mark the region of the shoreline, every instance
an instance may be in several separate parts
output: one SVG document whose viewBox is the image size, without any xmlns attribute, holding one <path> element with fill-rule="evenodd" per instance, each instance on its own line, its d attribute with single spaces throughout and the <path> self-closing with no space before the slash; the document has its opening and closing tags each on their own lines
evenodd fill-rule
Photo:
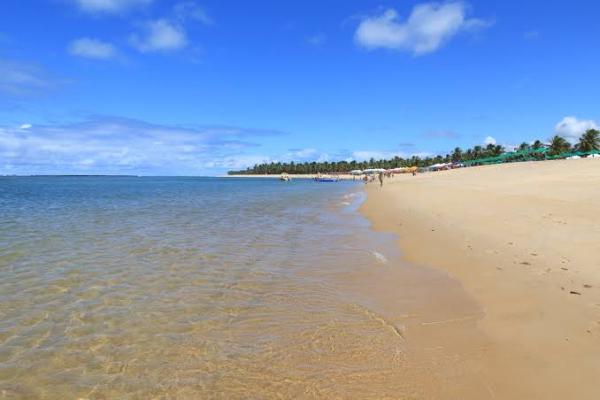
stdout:
<svg viewBox="0 0 600 400">
<path fill-rule="evenodd" d="M 281 176 L 281 174 L 251 174 L 246 175 L 242 174 L 238 175 L 225 175 L 221 177 L 226 178 L 237 178 L 258 179 L 256 178 L 279 179 Z M 290 174 L 289 176 L 292 180 L 297 179 L 314 179 L 318 174 Z M 353 175 L 347 174 L 334 175 L 341 180 L 355 180 L 360 181 L 359 177 Z M 321 174 L 324 175 L 333 175 L 331 174 Z"/>
<path fill-rule="evenodd" d="M 444 271 L 460 282 L 465 290 L 485 311 L 474 327 L 487 337 L 484 346 L 466 343 L 454 350 L 462 354 L 471 354 L 492 398 L 593 399 L 600 395 L 594 379 L 600 375 L 600 209 L 600 161 L 583 159 L 577 160 L 508 164 L 462 169 L 413 176 L 399 176 L 386 180 L 383 187 L 367 185 L 367 199 L 360 210 L 372 223 L 375 230 L 396 233 L 404 261 Z M 431 326 L 440 334 L 439 346 L 445 344 L 444 334 L 450 332 L 450 325 Z M 463 393 L 462 398 L 481 398 L 479 393 Z"/>
</svg>

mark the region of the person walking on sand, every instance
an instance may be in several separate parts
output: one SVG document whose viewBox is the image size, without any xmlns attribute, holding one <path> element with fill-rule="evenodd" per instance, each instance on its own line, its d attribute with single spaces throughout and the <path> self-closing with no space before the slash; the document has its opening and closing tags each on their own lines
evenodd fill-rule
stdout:
<svg viewBox="0 0 600 400">
<path fill-rule="evenodd" d="M 380 187 L 384 186 L 383 185 L 383 172 L 379 172 L 378 176 L 380 183 Z"/>
</svg>

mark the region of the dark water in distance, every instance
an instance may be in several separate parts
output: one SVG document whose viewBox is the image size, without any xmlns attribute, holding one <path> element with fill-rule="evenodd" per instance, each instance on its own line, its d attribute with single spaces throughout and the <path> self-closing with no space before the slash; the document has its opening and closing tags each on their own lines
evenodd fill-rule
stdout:
<svg viewBox="0 0 600 400">
<path fill-rule="evenodd" d="M 92 399 L 127 398 L 273 398 L 345 396 L 350 393 L 368 395 L 382 377 L 388 377 L 396 357 L 393 333 L 370 313 L 352 293 L 340 289 L 336 282 L 352 270 L 377 267 L 395 256 L 390 236 L 373 233 L 356 209 L 363 195 L 361 186 L 350 182 L 327 184 L 298 180 L 287 183 L 267 179 L 111 177 L 0 177 L 0 393 L 7 398 Z"/>
</svg>

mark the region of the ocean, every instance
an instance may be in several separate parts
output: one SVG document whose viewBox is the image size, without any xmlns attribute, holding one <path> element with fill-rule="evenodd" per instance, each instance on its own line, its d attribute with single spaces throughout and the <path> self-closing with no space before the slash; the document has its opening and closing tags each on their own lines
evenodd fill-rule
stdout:
<svg viewBox="0 0 600 400">
<path fill-rule="evenodd" d="M 389 321 L 369 298 L 376 278 L 373 272 L 402 267 L 393 236 L 375 232 L 357 210 L 365 195 L 361 184 L 351 182 L 319 183 L 308 180 L 280 181 L 269 179 L 137 177 L 1 177 L 0 182 L 0 391 L 6 398 L 75 399 L 221 398 L 229 399 L 349 397 L 366 398 L 406 393 L 411 384 L 404 362 L 405 348 L 402 327 Z"/>
</svg>

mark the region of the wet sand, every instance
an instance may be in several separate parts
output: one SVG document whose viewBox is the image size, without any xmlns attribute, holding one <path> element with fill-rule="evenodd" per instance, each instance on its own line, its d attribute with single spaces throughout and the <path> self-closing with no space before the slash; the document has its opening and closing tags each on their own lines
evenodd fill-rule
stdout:
<svg viewBox="0 0 600 400">
<path fill-rule="evenodd" d="M 474 308 L 453 305 L 447 291 L 431 285 L 429 304 L 447 304 L 439 309 L 439 321 L 423 322 L 407 327 L 405 334 L 411 338 L 425 342 L 425 348 L 445 348 L 444 355 L 455 354 L 460 363 L 442 363 L 437 374 L 448 379 L 430 383 L 443 386 L 434 398 L 452 398 L 452 390 L 463 399 L 514 399 L 518 398 L 541 399 L 600 399 L 600 387 L 596 381 L 600 373 L 600 159 L 574 160 L 498 165 L 409 176 L 399 176 L 386 181 L 383 188 L 373 184 L 367 186 L 368 199 L 361 209 L 377 229 L 398 234 L 403 256 L 409 263 L 444 271 L 459 282 L 464 290 L 479 306 L 481 313 L 478 317 Z M 393 290 L 383 283 L 378 297 L 394 299 Z M 454 387 L 460 381 L 461 389 Z"/>
</svg>

